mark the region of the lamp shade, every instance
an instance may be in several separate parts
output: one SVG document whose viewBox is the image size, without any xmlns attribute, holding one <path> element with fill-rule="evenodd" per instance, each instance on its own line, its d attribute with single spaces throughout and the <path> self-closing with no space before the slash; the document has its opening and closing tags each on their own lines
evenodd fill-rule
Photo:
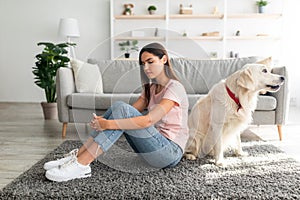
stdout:
<svg viewBox="0 0 300 200">
<path fill-rule="evenodd" d="M 62 18 L 61 20 L 60 18 L 58 33 L 60 36 L 69 37 L 79 37 L 80 35 L 78 24 L 77 20 L 72 18 Z"/>
</svg>

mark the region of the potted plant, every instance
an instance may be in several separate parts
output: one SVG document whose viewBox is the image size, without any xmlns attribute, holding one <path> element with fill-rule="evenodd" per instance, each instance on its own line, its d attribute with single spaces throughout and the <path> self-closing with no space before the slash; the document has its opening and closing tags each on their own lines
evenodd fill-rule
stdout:
<svg viewBox="0 0 300 200">
<path fill-rule="evenodd" d="M 128 40 L 120 43 L 119 42 L 120 50 L 125 51 L 125 58 L 129 58 L 130 56 L 130 52 L 133 51 L 137 51 L 139 50 L 138 45 L 137 47 L 138 41 L 136 40 L 131 40 L 133 41 Z"/>
<path fill-rule="evenodd" d="M 269 2 L 265 0 L 258 0 L 260 1 L 256 1 L 256 5 L 258 6 L 258 12 L 260 13 L 264 13 L 265 11 L 265 7 Z"/>
<path fill-rule="evenodd" d="M 57 119 L 56 93 L 56 74 L 57 70 L 61 67 L 67 67 L 70 60 L 67 56 L 68 51 L 65 49 L 69 46 L 74 44 L 65 43 L 55 44 L 48 42 L 40 42 L 36 45 L 40 46 L 44 46 L 43 51 L 35 56 L 37 60 L 34 67 L 32 67 L 32 72 L 34 75 L 34 83 L 45 91 L 46 98 L 46 102 L 41 103 L 43 110 L 44 115 L 44 119 Z"/>
<path fill-rule="evenodd" d="M 154 14 L 157 8 L 155 7 L 157 6 L 151 5 L 148 7 L 148 11 L 150 15 Z"/>
</svg>

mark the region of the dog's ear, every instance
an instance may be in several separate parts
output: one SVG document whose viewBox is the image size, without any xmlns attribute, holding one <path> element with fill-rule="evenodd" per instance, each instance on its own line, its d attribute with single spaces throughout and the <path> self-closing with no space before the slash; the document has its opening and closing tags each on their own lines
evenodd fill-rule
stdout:
<svg viewBox="0 0 300 200">
<path fill-rule="evenodd" d="M 255 63 L 262 64 L 263 64 L 267 67 L 268 71 L 272 72 L 271 71 L 273 66 L 273 62 L 272 57 L 267 57 L 269 58 L 266 58 Z"/>
<path fill-rule="evenodd" d="M 255 90 L 254 82 L 251 71 L 250 69 L 245 69 L 245 70 L 241 72 L 239 78 L 238 76 L 237 85 L 243 88 L 245 88 L 249 90 Z"/>
</svg>

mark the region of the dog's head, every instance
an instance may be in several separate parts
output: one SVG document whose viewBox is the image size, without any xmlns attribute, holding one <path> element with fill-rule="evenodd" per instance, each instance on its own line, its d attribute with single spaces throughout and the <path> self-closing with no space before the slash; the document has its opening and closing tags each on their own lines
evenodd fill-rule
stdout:
<svg viewBox="0 0 300 200">
<path fill-rule="evenodd" d="M 246 64 L 241 71 L 237 81 L 237 83 L 239 86 L 252 91 L 260 91 L 262 90 L 270 92 L 275 92 L 279 90 L 281 85 L 284 83 L 285 78 L 282 76 L 276 74 L 272 74 L 268 68 L 267 69 L 266 65 L 256 63 L 254 64 Z"/>
</svg>

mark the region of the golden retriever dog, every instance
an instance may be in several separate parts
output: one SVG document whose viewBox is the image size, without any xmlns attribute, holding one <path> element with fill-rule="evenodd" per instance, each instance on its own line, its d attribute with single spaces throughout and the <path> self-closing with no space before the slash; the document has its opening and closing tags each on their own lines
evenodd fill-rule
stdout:
<svg viewBox="0 0 300 200">
<path fill-rule="evenodd" d="M 184 157 L 190 160 L 194 160 L 198 157 L 203 157 L 209 154 L 214 157 L 216 165 L 220 166 L 224 165 L 224 157 L 223 153 L 227 148 L 231 147 L 237 156 L 244 156 L 248 154 L 242 151 L 240 136 L 242 131 L 246 129 L 248 125 L 252 120 L 252 114 L 256 107 L 258 95 L 260 91 L 277 92 L 284 81 L 284 77 L 279 75 L 272 74 L 265 65 L 256 63 L 254 64 L 246 64 L 242 69 L 237 71 L 225 79 L 214 85 L 206 97 L 199 100 L 197 102 L 192 109 L 188 119 L 189 130 L 189 139 L 185 151 Z"/>
</svg>

